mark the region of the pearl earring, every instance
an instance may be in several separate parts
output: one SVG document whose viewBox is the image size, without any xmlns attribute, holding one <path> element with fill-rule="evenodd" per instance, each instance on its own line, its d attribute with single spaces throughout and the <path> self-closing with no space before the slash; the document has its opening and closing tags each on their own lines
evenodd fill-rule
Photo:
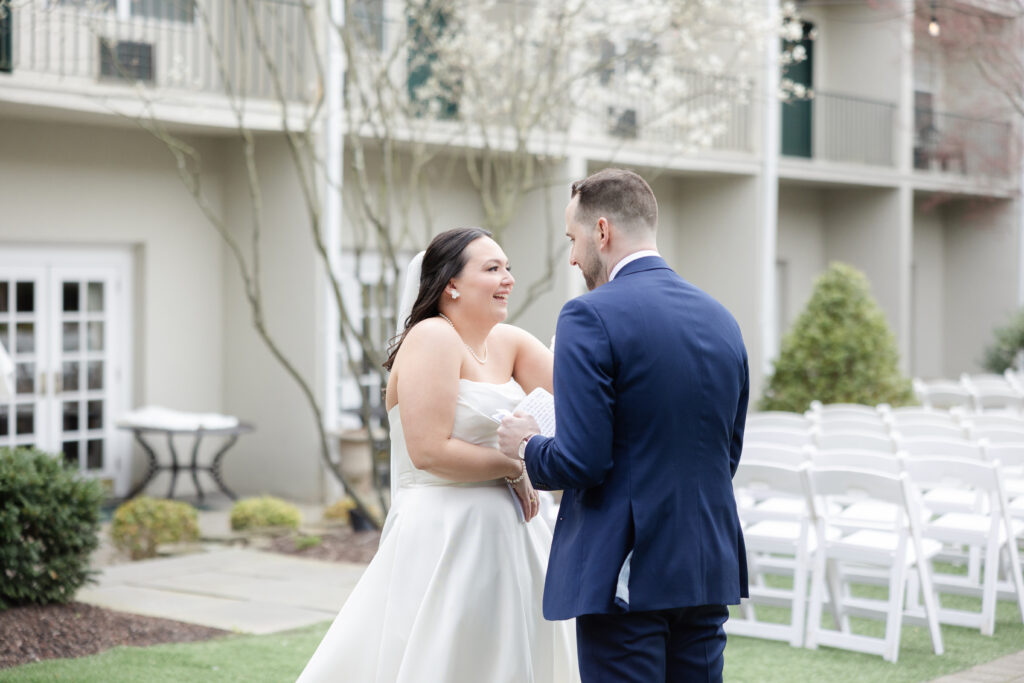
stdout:
<svg viewBox="0 0 1024 683">
<path fill-rule="evenodd" d="M 458 299 L 460 295 L 458 292 L 453 290 L 451 293 L 451 298 L 454 300 Z"/>
</svg>

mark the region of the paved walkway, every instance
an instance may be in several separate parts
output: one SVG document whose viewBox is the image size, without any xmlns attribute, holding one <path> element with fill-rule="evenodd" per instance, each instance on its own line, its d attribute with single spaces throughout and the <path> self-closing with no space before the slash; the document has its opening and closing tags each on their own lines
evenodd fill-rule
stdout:
<svg viewBox="0 0 1024 683">
<path fill-rule="evenodd" d="M 199 523 L 204 552 L 127 563 L 110 545 L 109 522 L 101 531 L 101 546 L 92 556 L 92 566 L 99 571 L 98 581 L 79 590 L 76 600 L 119 611 L 171 619 L 239 632 L 259 634 L 281 631 L 330 620 L 335 616 L 364 570 L 364 565 L 321 561 L 227 545 L 240 538 L 230 530 L 229 519 L 230 500 L 215 496 L 208 501 L 213 509 L 199 510 Z M 300 506 L 305 521 L 315 524 L 322 518 L 322 506 Z"/>
<path fill-rule="evenodd" d="M 982 665 L 937 679 L 931 683 L 1024 683 L 1024 651 L 1022 651 Z"/>
<path fill-rule="evenodd" d="M 177 557 L 148 560 L 106 567 L 98 578 L 99 583 L 79 590 L 76 600 L 115 610 L 171 619 L 240 632 L 259 634 L 291 629 L 333 619 L 363 572 L 364 565 L 318 561 L 247 549 L 226 549 Z"/>
</svg>

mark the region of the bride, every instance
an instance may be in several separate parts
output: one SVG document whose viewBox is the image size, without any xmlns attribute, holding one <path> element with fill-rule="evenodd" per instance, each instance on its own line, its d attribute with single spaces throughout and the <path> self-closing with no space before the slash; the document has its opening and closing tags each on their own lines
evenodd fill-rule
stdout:
<svg viewBox="0 0 1024 683">
<path fill-rule="evenodd" d="M 514 281 L 503 249 L 481 228 L 464 228 L 438 234 L 422 256 L 421 274 L 416 274 L 418 258 L 411 263 L 407 282 L 420 285 L 404 327 L 384 366 L 390 370 L 386 394 L 392 446 L 392 503 L 377 553 L 301 675 L 299 681 L 494 683 L 561 683 L 579 680 L 573 622 L 545 622 L 540 611 L 551 533 L 543 518 L 536 519 L 539 502 L 520 460 L 507 458 L 497 450 L 496 423 L 489 417 L 500 409 L 510 410 L 534 387 L 552 388 L 552 355 L 535 337 L 518 328 L 503 324 Z M 513 485 L 516 499 L 509 492 L 506 481 Z"/>
</svg>

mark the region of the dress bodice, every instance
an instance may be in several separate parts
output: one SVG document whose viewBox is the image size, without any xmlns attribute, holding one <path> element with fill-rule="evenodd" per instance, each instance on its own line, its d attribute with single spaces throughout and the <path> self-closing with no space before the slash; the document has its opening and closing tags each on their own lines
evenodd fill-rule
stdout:
<svg viewBox="0 0 1024 683">
<path fill-rule="evenodd" d="M 525 395 L 521 387 L 513 380 L 500 384 L 461 379 L 451 437 L 490 448 L 497 448 L 497 424 L 491 417 L 498 409 L 513 410 Z M 458 486 L 467 485 L 447 480 L 415 467 L 410 459 L 401 420 L 399 403 L 389 411 L 391 443 L 391 475 L 398 488 L 422 486 Z M 493 480 L 496 485 L 501 480 Z"/>
</svg>

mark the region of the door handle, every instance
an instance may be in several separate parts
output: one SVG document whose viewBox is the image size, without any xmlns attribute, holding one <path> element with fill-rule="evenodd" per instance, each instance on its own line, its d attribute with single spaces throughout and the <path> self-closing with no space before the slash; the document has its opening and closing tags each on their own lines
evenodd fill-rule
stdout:
<svg viewBox="0 0 1024 683">
<path fill-rule="evenodd" d="M 38 390 L 38 394 L 42 395 L 46 395 L 47 391 L 46 390 L 47 383 L 46 382 L 46 372 L 39 372 L 38 384 L 39 386 Z"/>
</svg>

